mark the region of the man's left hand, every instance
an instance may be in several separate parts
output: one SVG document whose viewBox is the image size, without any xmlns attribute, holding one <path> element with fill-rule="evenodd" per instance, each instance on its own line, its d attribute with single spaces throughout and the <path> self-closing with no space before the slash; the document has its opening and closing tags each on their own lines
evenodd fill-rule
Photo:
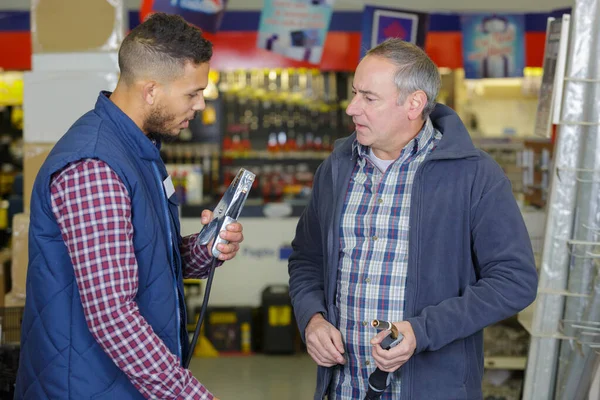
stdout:
<svg viewBox="0 0 600 400">
<path fill-rule="evenodd" d="M 377 367 L 381 370 L 387 372 L 394 372 L 407 362 L 414 353 L 416 348 L 416 338 L 410 322 L 405 321 L 393 323 L 404 337 L 400 343 L 394 347 L 388 350 L 381 348 L 380 344 L 389 333 L 388 331 L 381 331 L 371 340 L 372 348 L 372 355 L 376 362 Z"/>
<path fill-rule="evenodd" d="M 242 225 L 238 222 L 234 222 L 227 225 L 225 230 L 219 233 L 221 238 L 229 241 L 229 244 L 219 244 L 217 247 L 221 253 L 218 258 L 219 260 L 223 261 L 230 260 L 235 257 L 243 240 Z M 206 225 L 212 220 L 213 214 L 210 210 L 203 210 L 201 217 L 202 224 Z M 213 241 L 212 239 L 208 245 L 209 254 L 212 256 L 212 247 Z"/>
</svg>

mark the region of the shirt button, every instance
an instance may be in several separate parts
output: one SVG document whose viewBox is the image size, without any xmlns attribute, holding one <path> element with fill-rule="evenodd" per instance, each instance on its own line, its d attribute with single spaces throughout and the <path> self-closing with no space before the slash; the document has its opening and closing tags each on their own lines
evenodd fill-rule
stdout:
<svg viewBox="0 0 600 400">
<path fill-rule="evenodd" d="M 370 283 L 371 281 L 371 279 L 370 278 L 366 278 L 365 281 L 366 283 Z"/>
<path fill-rule="evenodd" d="M 381 204 L 385 201 L 381 198 L 379 198 L 378 201 L 379 204 Z"/>
<path fill-rule="evenodd" d="M 368 324 L 368 322 L 366 321 L 364 321 L 362 322 L 363 326 L 367 326 Z"/>
<path fill-rule="evenodd" d="M 377 236 L 373 236 L 372 240 L 373 238 L 373 241 L 377 241 L 378 239 L 378 237 Z"/>
<path fill-rule="evenodd" d="M 370 361 L 368 360 L 364 363 L 368 366 L 370 365 Z"/>
</svg>

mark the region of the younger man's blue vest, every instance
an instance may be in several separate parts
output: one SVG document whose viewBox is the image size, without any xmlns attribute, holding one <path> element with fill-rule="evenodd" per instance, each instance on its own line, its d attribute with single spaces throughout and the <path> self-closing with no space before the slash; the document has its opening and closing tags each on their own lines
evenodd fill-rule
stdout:
<svg viewBox="0 0 600 400">
<path fill-rule="evenodd" d="M 51 208 L 50 193 L 51 177 L 70 163 L 87 158 L 95 158 L 104 161 L 117 173 L 127 189 L 131 200 L 131 216 L 134 228 L 133 241 L 138 266 L 139 286 L 135 301 L 142 315 L 155 333 L 161 338 L 172 353 L 183 359 L 187 350 L 187 340 L 181 259 L 179 249 L 181 239 L 179 227 L 178 212 L 173 196 L 168 200 L 162 184 L 167 174 L 158 149 L 144 134 L 109 98 L 109 93 L 104 92 L 99 95 L 95 108 L 80 118 L 56 144 L 38 173 L 33 189 L 30 214 L 29 259 L 26 289 L 26 302 L 22 325 L 20 363 L 17 378 L 16 399 L 143 399 L 141 395 L 93 338 L 86 322 L 71 260 Z"/>
</svg>

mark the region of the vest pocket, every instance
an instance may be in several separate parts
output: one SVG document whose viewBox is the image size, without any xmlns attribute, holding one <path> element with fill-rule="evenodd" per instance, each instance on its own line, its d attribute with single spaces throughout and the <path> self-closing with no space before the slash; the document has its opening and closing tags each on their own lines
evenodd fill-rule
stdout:
<svg viewBox="0 0 600 400">
<path fill-rule="evenodd" d="M 125 399 L 129 399 L 136 398 L 134 394 L 132 398 L 133 393 L 136 393 L 141 399 L 141 395 L 129 381 L 127 377 L 124 373 L 118 373 L 118 374 L 115 380 L 108 388 L 101 392 L 90 397 L 90 400 L 102 400 Z M 132 393 L 130 389 L 133 389 L 134 392 Z"/>
</svg>

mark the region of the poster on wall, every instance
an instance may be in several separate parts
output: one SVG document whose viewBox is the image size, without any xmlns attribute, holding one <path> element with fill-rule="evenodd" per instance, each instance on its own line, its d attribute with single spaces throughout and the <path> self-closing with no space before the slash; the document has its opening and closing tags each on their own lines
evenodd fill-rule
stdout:
<svg viewBox="0 0 600 400">
<path fill-rule="evenodd" d="M 373 6 L 365 6 L 363 13 L 361 44 L 361 59 L 365 55 L 368 50 L 376 46 L 389 38 L 399 38 L 403 40 L 417 45 L 422 48 L 425 46 L 425 38 L 429 20 L 428 14 L 392 8 L 385 8 Z"/>
<path fill-rule="evenodd" d="M 185 20 L 205 31 L 213 33 L 217 32 L 219 28 L 225 11 L 227 0 L 144 0 L 144 2 L 151 2 L 151 12 L 162 12 L 181 15 Z"/>
<path fill-rule="evenodd" d="M 465 75 L 465 79 L 495 78 L 522 77 L 525 64 L 524 38 L 525 32 L 525 20 L 524 15 L 504 15 L 496 14 L 491 15 L 475 14 L 461 16 L 461 22 L 463 38 L 463 54 Z"/>
<path fill-rule="evenodd" d="M 565 71 L 566 65 L 566 53 L 567 53 L 570 16 L 566 14 L 561 19 L 549 18 L 548 22 L 544 55 L 542 82 L 540 88 L 538 104 L 536 115 L 535 128 L 534 132 L 536 136 L 550 137 L 552 132 L 551 127 L 552 123 L 558 124 L 560 117 L 560 113 Z"/>
<path fill-rule="evenodd" d="M 265 0 L 260 20 L 257 42 L 257 47 L 283 55 L 294 60 L 304 61 L 314 64 L 319 64 L 321 60 L 323 49 L 331 18 L 334 0 Z"/>
</svg>

